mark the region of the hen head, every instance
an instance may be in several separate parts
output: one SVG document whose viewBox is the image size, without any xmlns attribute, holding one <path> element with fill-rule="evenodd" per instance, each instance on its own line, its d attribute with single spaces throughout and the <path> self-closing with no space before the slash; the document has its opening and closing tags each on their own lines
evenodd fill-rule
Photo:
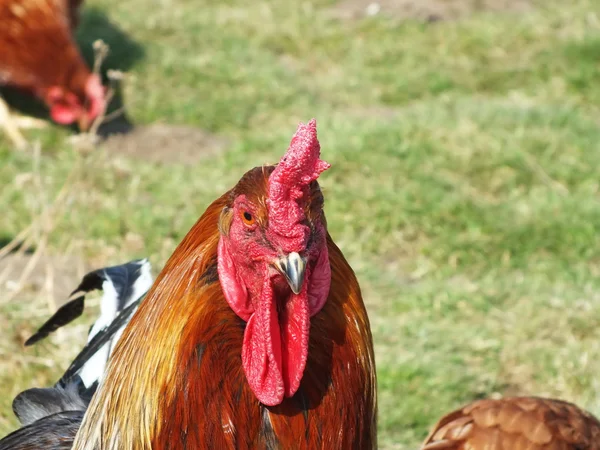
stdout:
<svg viewBox="0 0 600 450">
<path fill-rule="evenodd" d="M 219 223 L 220 235 L 218 250 L 218 273 L 224 295 L 232 310 L 247 323 L 245 331 L 242 352 L 242 363 L 249 384 L 259 401 L 270 406 L 280 404 L 284 398 L 293 396 L 299 387 L 307 360 L 310 324 L 310 318 L 321 310 L 329 294 L 331 275 L 326 239 L 326 223 L 323 211 L 323 197 L 316 179 L 330 165 L 319 159 L 320 147 L 316 133 L 316 123 L 314 119 L 306 125 L 300 124 L 287 152 L 276 167 L 260 167 L 247 172 L 231 192 L 229 204 L 222 212 Z"/>
<path fill-rule="evenodd" d="M 86 80 L 82 93 L 77 93 L 60 86 L 53 86 L 47 89 L 44 99 L 50 110 L 50 117 L 57 123 L 63 125 L 68 125 L 77 122 L 81 131 L 86 131 L 99 114 L 104 111 L 106 105 L 105 96 L 106 90 L 103 86 L 98 75 L 92 74 Z"/>
</svg>

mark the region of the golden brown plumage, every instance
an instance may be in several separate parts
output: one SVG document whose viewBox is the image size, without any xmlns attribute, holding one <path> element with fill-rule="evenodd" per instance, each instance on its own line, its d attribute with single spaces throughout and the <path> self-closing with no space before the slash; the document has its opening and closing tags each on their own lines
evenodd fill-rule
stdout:
<svg viewBox="0 0 600 450">
<path fill-rule="evenodd" d="M 159 449 L 365 449 L 376 448 L 376 382 L 372 339 L 368 319 L 355 275 L 340 251 L 327 234 L 326 240 L 331 270 L 331 286 L 325 306 L 311 318 L 307 360 L 299 390 L 273 407 L 260 403 L 248 382 L 242 363 L 242 349 L 247 323 L 236 314 L 225 299 L 217 268 L 219 240 L 234 230 L 236 199 L 242 198 L 256 206 L 254 213 L 259 227 L 267 226 L 268 181 L 274 167 L 259 167 L 248 172 L 236 187 L 211 204 L 170 258 L 121 339 L 110 362 L 105 381 L 92 401 L 74 445 L 75 450 Z M 314 180 L 307 192 L 306 224 L 312 229 L 323 220 L 321 191 Z"/>
<path fill-rule="evenodd" d="M 438 422 L 422 446 L 422 450 L 600 450 L 600 423 L 594 416 L 572 404 L 563 401 L 534 397 L 511 397 L 497 400 L 488 399 L 477 401 L 447 415 Z"/>
</svg>

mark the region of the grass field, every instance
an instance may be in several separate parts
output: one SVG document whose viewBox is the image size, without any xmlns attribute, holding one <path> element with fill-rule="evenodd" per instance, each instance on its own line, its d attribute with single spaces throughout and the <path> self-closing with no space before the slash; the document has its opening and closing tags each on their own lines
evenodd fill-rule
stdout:
<svg viewBox="0 0 600 450">
<path fill-rule="evenodd" d="M 493 12 L 482 1 L 442 0 L 423 2 L 382 2 L 380 13 L 370 18 L 345 13 L 345 9 L 362 11 L 369 2 L 261 2 L 178 0 L 90 0 L 78 37 L 87 54 L 94 39 L 103 38 L 114 50 L 104 67 L 128 72 L 121 96 L 129 119 L 139 127 L 162 124 L 162 141 L 142 132 L 111 140 L 89 155 L 78 154 L 66 141 L 71 132 L 55 127 L 26 134 L 41 141 L 41 155 L 13 152 L 0 134 L 0 242 L 7 242 L 36 220 L 34 243 L 47 246 L 24 289 L 15 296 L 16 282 L 28 257 L 0 262 L 0 435 L 16 426 L 10 407 L 12 397 L 22 389 L 54 382 L 81 344 L 94 313 L 35 348 L 24 350 L 21 343 L 77 283 L 82 270 L 149 255 L 157 271 L 209 202 L 232 185 L 246 169 L 279 159 L 299 121 L 317 117 L 324 159 L 333 167 L 321 177 L 330 231 L 356 271 L 364 291 L 376 340 L 380 407 L 380 448 L 414 449 L 441 413 L 483 396 L 523 393 L 564 397 L 600 415 L 600 101 L 600 1 L 497 2 Z M 49 206 L 70 173 L 65 197 L 54 210 Z"/>
</svg>

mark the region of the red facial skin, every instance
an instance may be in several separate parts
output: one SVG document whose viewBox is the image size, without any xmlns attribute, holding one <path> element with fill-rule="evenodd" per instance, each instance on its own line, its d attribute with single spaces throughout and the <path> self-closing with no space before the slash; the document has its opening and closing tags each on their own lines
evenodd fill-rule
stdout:
<svg viewBox="0 0 600 450">
<path fill-rule="evenodd" d="M 68 125 L 78 121 L 79 127 L 82 131 L 86 131 L 94 120 L 100 113 L 104 112 L 106 106 L 105 95 L 106 90 L 102 85 L 100 79 L 97 75 L 93 74 L 89 76 L 85 86 L 85 97 L 83 98 L 69 91 L 62 87 L 54 86 L 48 89 L 45 96 L 45 100 L 49 107 L 52 120 L 59 124 Z"/>
<path fill-rule="evenodd" d="M 331 278 L 325 228 L 320 220 L 312 224 L 312 230 L 307 233 L 300 255 L 307 260 L 306 274 L 300 294 L 293 293 L 283 275 L 274 268 L 273 262 L 284 253 L 281 244 L 274 240 L 267 240 L 265 230 L 255 221 L 249 221 L 243 216 L 256 218 L 256 207 L 248 202 L 245 196 L 241 195 L 234 200 L 231 225 L 228 236 L 222 236 L 218 251 L 220 280 L 225 297 L 235 313 L 247 322 L 242 353 L 243 366 L 250 386 L 263 404 L 271 406 L 281 403 L 284 397 L 291 397 L 298 389 L 306 364 L 310 323 L 310 317 L 319 312 L 326 302 L 329 293 Z"/>
</svg>

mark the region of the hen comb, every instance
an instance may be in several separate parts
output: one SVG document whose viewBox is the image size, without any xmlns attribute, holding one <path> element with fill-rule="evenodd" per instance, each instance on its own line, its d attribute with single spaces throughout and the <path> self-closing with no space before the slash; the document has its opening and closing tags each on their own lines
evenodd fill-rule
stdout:
<svg viewBox="0 0 600 450">
<path fill-rule="evenodd" d="M 269 178 L 267 206 L 269 213 L 269 232 L 276 235 L 283 251 L 288 252 L 299 252 L 304 249 L 309 230 L 307 226 L 301 223 L 305 219 L 304 211 L 299 202 L 308 191 L 309 184 L 318 178 L 319 174 L 328 169 L 330 165 L 320 159 L 320 145 L 317 137 L 316 120 L 312 119 L 307 125 L 300 123 L 287 151 Z"/>
</svg>

